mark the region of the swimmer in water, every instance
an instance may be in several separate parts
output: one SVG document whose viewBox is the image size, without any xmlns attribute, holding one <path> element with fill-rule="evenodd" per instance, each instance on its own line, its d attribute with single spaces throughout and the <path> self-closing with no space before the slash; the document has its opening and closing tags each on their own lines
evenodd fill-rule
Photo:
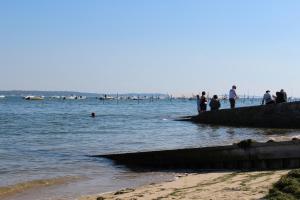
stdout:
<svg viewBox="0 0 300 200">
<path fill-rule="evenodd" d="M 91 115 L 92 118 L 95 118 L 96 116 L 94 112 L 92 112 Z"/>
</svg>

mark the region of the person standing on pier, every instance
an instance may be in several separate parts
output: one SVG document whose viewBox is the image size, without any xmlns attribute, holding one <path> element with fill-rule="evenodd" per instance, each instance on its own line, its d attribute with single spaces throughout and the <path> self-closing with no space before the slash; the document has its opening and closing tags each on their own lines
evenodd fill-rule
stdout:
<svg viewBox="0 0 300 200">
<path fill-rule="evenodd" d="M 205 95 L 206 95 L 206 92 L 204 91 L 203 90 L 202 95 L 200 99 L 200 110 L 201 112 L 205 112 L 207 109 L 207 99 Z"/>
<path fill-rule="evenodd" d="M 201 105 L 200 107 L 201 103 L 200 96 L 198 95 L 196 96 L 197 102 L 197 110 L 199 115 L 201 112 Z"/>
<path fill-rule="evenodd" d="M 287 102 L 287 93 L 282 89 L 281 88 L 280 92 L 276 92 L 276 103 L 283 103 Z"/>
<path fill-rule="evenodd" d="M 266 105 L 270 104 L 274 104 L 275 102 L 272 98 L 271 93 L 270 95 L 270 90 L 267 90 L 263 97 L 262 102 L 262 104 L 263 106 L 265 102 Z"/>
<path fill-rule="evenodd" d="M 212 111 L 213 110 L 219 110 L 219 109 L 221 106 L 220 102 L 217 95 L 214 95 L 209 104 L 209 105 Z"/>
<path fill-rule="evenodd" d="M 236 87 L 237 86 L 233 85 L 231 90 L 229 92 L 229 97 L 230 105 L 231 109 L 235 108 L 235 104 L 237 97 L 236 91 Z"/>
<path fill-rule="evenodd" d="M 282 93 L 284 102 L 287 102 L 288 101 L 287 97 L 287 93 L 283 90 L 285 89 L 281 89 L 280 92 Z"/>
</svg>

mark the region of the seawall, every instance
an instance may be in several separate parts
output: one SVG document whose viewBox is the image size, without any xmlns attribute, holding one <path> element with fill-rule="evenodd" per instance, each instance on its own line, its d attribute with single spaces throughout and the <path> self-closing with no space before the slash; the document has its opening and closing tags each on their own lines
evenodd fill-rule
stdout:
<svg viewBox="0 0 300 200">
<path fill-rule="evenodd" d="M 96 156 L 104 157 L 113 160 L 116 164 L 120 164 L 135 169 L 139 168 L 148 169 L 214 169 L 231 169 L 254 170 L 286 169 L 296 168 L 300 168 L 300 141 L 296 140 L 281 142 L 277 142 L 257 143 L 250 140 L 246 141 L 243 141 L 237 144 L 226 146 L 222 146 L 199 148 L 182 149 L 145 152 L 127 153 L 121 154 L 99 155 Z"/>
</svg>

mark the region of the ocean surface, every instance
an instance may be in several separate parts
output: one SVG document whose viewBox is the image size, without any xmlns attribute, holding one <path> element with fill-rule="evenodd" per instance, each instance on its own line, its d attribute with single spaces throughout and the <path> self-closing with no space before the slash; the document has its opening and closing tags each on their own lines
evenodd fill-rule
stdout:
<svg viewBox="0 0 300 200">
<path fill-rule="evenodd" d="M 75 199 L 82 195 L 111 191 L 126 187 L 131 187 L 171 179 L 175 172 L 132 172 L 122 166 L 116 166 L 111 161 L 101 158 L 89 157 L 93 155 L 115 153 L 170 149 L 231 144 L 241 140 L 250 138 L 260 141 L 266 141 L 270 139 L 287 139 L 300 135 L 300 130 L 281 130 L 223 127 L 219 126 L 197 125 L 189 122 L 175 121 L 177 117 L 196 114 L 196 102 L 187 100 L 147 100 L 137 101 L 129 100 L 115 101 L 101 101 L 95 98 L 90 98 L 83 100 L 75 100 L 47 99 L 40 101 L 27 101 L 19 97 L 8 97 L 0 100 L 0 199 L 44 200 Z M 237 106 L 258 105 L 260 100 L 239 100 Z M 222 108 L 229 107 L 228 101 L 223 101 Z M 90 117 L 91 112 L 97 113 L 95 118 Z"/>
</svg>

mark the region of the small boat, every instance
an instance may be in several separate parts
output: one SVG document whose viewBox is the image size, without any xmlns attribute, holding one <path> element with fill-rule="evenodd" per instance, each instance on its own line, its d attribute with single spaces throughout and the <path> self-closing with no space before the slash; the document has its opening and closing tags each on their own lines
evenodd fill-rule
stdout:
<svg viewBox="0 0 300 200">
<path fill-rule="evenodd" d="M 183 121 L 190 121 L 195 123 L 216 125 L 220 125 L 242 127 L 254 127 L 277 128 L 287 128 L 296 129 L 300 128 L 300 101 L 295 102 L 283 103 L 278 104 L 264 105 L 255 106 L 243 107 L 232 109 L 223 109 L 215 111 L 207 111 L 195 116 L 191 116 L 183 117 L 178 120 Z"/>
<path fill-rule="evenodd" d="M 134 95 L 131 99 L 135 101 L 136 101 L 139 100 L 137 101 L 141 100 L 145 100 L 147 98 L 145 97 L 135 96 Z"/>
<path fill-rule="evenodd" d="M 24 99 L 27 100 L 44 100 L 44 96 L 25 96 Z"/>
<path fill-rule="evenodd" d="M 76 99 L 81 100 L 83 100 L 87 98 L 86 96 L 76 96 Z"/>
<path fill-rule="evenodd" d="M 69 96 L 65 96 L 67 97 L 63 96 L 62 98 L 65 100 L 83 100 L 87 98 L 86 96 L 76 96 L 73 95 Z"/>
<path fill-rule="evenodd" d="M 68 100 L 73 100 L 77 99 L 77 97 L 72 95 L 70 96 L 63 97 L 63 99 Z"/>
<path fill-rule="evenodd" d="M 105 95 L 104 96 L 97 98 L 100 100 L 114 100 L 115 98 L 111 96 Z"/>
<path fill-rule="evenodd" d="M 54 99 L 60 99 L 62 97 L 60 96 L 52 96 L 49 98 Z"/>
<path fill-rule="evenodd" d="M 108 100 L 114 100 L 114 97 L 110 96 L 106 96 L 105 99 Z"/>
</svg>

